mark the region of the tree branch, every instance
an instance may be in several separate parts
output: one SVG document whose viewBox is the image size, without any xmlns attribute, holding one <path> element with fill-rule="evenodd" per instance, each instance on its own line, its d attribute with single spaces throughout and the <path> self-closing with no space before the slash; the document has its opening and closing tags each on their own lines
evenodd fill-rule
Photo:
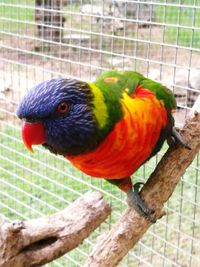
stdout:
<svg viewBox="0 0 200 267">
<path fill-rule="evenodd" d="M 27 267 L 40 266 L 53 260 L 61 256 L 74 248 L 79 244 L 105 220 L 111 212 L 111 210 L 107 203 L 103 200 L 101 194 L 97 192 L 88 192 L 65 209 L 50 216 L 24 222 L 19 221 L 11 223 L 0 223 L 0 267 Z"/>
<path fill-rule="evenodd" d="M 169 199 L 182 175 L 183 175 L 186 169 L 192 162 L 195 156 L 198 152 L 200 148 L 200 114 L 198 114 L 186 124 L 181 132 L 182 137 L 186 140 L 191 148 L 191 151 L 180 146 L 176 146 L 170 147 L 157 166 L 155 170 L 151 175 L 147 182 L 142 189 L 141 195 L 149 207 L 156 210 L 155 215 L 157 219 L 164 215 L 163 208 L 164 203 Z M 108 233 L 104 234 L 99 238 L 97 243 L 87 260 L 84 266 L 87 267 L 115 267 L 120 261 L 139 240 L 151 225 L 151 223 L 137 213 L 134 209 L 128 208 L 124 213 L 119 220 Z"/>
</svg>

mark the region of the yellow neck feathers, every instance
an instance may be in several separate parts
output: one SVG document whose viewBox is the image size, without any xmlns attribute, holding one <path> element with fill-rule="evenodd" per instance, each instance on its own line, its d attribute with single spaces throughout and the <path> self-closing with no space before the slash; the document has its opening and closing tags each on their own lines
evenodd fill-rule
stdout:
<svg viewBox="0 0 200 267">
<path fill-rule="evenodd" d="M 99 125 L 99 129 L 100 127 L 101 129 L 105 127 L 108 117 L 107 107 L 106 106 L 104 97 L 102 92 L 101 91 L 98 87 L 91 83 L 87 84 L 89 85 L 94 96 L 93 104 L 94 106 L 94 114 L 96 118 Z"/>
</svg>

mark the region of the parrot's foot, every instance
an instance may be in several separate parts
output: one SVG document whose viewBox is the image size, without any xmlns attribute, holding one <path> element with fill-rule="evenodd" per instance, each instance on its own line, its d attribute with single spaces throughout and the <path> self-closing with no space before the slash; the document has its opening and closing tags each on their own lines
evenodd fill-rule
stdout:
<svg viewBox="0 0 200 267">
<path fill-rule="evenodd" d="M 138 182 L 140 183 L 137 183 L 133 186 L 134 190 L 134 192 L 131 188 L 127 193 L 127 201 L 128 205 L 132 207 L 140 214 L 152 223 L 155 223 L 156 221 L 156 220 L 153 215 L 155 212 L 155 210 L 148 208 L 146 204 L 142 199 L 139 194 L 139 190 L 140 186 L 144 184 L 145 183 Z"/>
<path fill-rule="evenodd" d="M 184 141 L 186 140 L 183 140 L 182 136 L 180 134 L 175 128 L 176 127 L 173 127 L 172 132 L 172 137 L 174 140 L 174 141 L 178 143 L 184 147 L 190 150 L 191 150 L 190 146 Z"/>
</svg>

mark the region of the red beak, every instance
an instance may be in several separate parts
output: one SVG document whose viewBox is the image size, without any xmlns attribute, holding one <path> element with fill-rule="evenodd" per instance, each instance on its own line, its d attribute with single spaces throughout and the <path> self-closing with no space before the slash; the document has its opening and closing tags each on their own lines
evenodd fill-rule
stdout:
<svg viewBox="0 0 200 267">
<path fill-rule="evenodd" d="M 33 152 L 32 145 L 37 145 L 46 143 L 45 142 L 45 132 L 44 125 L 41 123 L 40 122 L 34 123 L 23 122 L 22 127 L 22 138 L 24 143 L 28 150 L 29 150 L 32 152 Z"/>
</svg>

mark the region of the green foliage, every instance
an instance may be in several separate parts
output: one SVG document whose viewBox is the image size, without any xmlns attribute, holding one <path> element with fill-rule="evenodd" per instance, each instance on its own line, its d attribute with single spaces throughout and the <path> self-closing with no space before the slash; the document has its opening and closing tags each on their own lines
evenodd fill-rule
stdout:
<svg viewBox="0 0 200 267">
<path fill-rule="evenodd" d="M 33 25 L 28 23 L 34 23 L 34 15 L 35 1 L 33 0 L 28 1 L 26 0 L 3 0 L 3 3 L 1 3 L 0 10 L 0 18 L 1 16 L 0 22 L 1 28 L 3 31 L 14 32 L 18 32 L 27 28 L 33 27 Z"/>
<path fill-rule="evenodd" d="M 165 33 L 165 42 L 169 43 L 170 42 L 176 43 L 183 46 L 198 48 L 200 47 L 200 30 L 198 29 L 200 26 L 200 8 L 195 9 L 193 6 L 198 1 L 192 0 L 185 0 L 180 2 L 186 7 L 179 7 L 180 0 L 168 0 L 166 5 L 155 5 L 154 8 L 156 16 L 156 21 L 167 26 L 163 26 Z M 0 18 L 1 16 L 0 24 L 3 31 L 15 32 L 24 31 L 25 28 L 32 28 L 34 21 L 34 12 L 35 4 L 34 0 L 27 1 L 27 0 L 4 0 L 0 7 Z M 80 22 L 80 17 L 74 15 L 72 22 L 73 26 L 76 28 L 83 25 L 83 30 L 90 30 L 90 17 L 82 17 Z M 76 3 L 70 6 L 70 10 L 79 11 L 80 5 Z M 94 23 L 93 30 L 98 29 L 98 24 Z M 167 1 L 161 0 L 160 3 L 164 3 Z M 70 16 L 66 16 L 67 19 L 70 19 Z M 64 10 L 66 9 L 64 6 Z"/>
<path fill-rule="evenodd" d="M 88 253 L 96 239 L 101 233 L 109 230 L 111 224 L 118 220 L 123 211 L 127 206 L 125 200 L 126 196 L 115 186 L 108 183 L 102 179 L 95 179 L 83 174 L 77 170 L 65 159 L 54 155 L 45 150 L 40 147 L 34 147 L 35 153 L 31 154 L 24 146 L 22 142 L 19 129 L 11 125 L 1 127 L 0 138 L 0 214 L 11 220 L 17 219 L 22 220 L 39 217 L 44 214 L 52 213 L 64 208 L 70 203 L 81 195 L 89 190 L 97 190 L 102 192 L 107 200 L 112 206 L 112 214 L 107 221 L 76 249 L 67 254 L 67 258 L 63 257 L 47 266 L 57 266 L 57 262 L 64 266 L 82 266 L 86 259 Z M 176 242 L 177 238 L 175 229 L 180 222 L 179 212 L 184 218 L 181 227 L 182 231 L 189 235 L 194 234 L 198 238 L 200 231 L 200 225 L 194 224 L 192 217 L 194 206 L 194 201 L 198 203 L 200 199 L 195 196 L 195 183 L 197 186 L 197 174 L 195 169 L 198 164 L 198 157 L 187 171 L 182 181 L 178 185 L 167 206 L 168 219 L 164 218 L 156 224 L 156 233 L 159 237 L 156 241 L 154 249 L 161 253 L 164 245 L 169 258 L 174 255 L 174 251 L 172 247 L 164 243 L 165 239 L 169 242 Z M 145 181 L 152 172 L 164 152 L 169 146 L 165 145 L 162 151 L 157 157 L 153 157 L 150 161 L 139 169 L 133 176 L 134 182 Z M 147 247 L 152 247 L 152 241 L 155 236 L 149 231 L 134 250 L 134 255 L 140 255 L 140 246 L 141 242 Z M 135 256 L 129 255 L 126 266 L 134 266 Z M 182 250 L 190 250 L 190 241 L 182 243 Z M 165 220 L 170 220 L 170 227 L 167 232 L 166 237 Z M 183 254 L 184 262 L 188 262 L 188 255 Z M 158 257 L 155 267 L 162 265 Z M 146 261 L 151 261 L 147 257 Z M 196 215 L 199 216 L 198 210 Z"/>
<path fill-rule="evenodd" d="M 159 5 L 155 7 L 156 19 L 158 22 L 166 24 L 165 29 L 164 27 L 165 33 L 165 42 L 173 42 L 178 44 L 176 45 L 198 48 L 200 47 L 200 29 L 192 29 L 195 28 L 200 28 L 200 9 L 195 9 L 193 5 L 195 4 L 196 0 L 189 0 L 181 1 L 182 5 L 189 5 L 189 7 L 180 7 L 176 5 L 181 2 L 178 0 L 168 1 L 167 2 L 168 5 Z M 165 1 L 162 0 L 161 3 L 165 3 Z"/>
</svg>

